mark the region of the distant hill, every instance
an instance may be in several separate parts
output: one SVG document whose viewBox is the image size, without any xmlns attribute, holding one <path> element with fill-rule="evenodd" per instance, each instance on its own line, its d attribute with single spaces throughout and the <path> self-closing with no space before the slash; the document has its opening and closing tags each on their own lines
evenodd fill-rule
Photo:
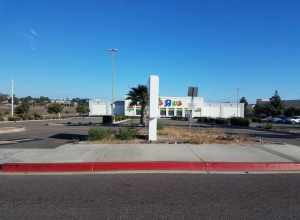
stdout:
<svg viewBox="0 0 300 220">
<path fill-rule="evenodd" d="M 7 100 L 9 96 L 6 94 L 0 92 L 0 103 L 1 103 L 5 101 L 7 101 Z"/>
</svg>

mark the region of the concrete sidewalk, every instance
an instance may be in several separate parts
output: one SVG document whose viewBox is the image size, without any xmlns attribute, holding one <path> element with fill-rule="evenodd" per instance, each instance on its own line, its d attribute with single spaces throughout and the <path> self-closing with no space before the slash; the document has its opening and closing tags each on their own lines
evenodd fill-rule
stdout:
<svg viewBox="0 0 300 220">
<path fill-rule="evenodd" d="M 300 147 L 292 145 L 263 145 L 259 144 L 251 145 L 223 145 L 217 144 L 203 145 L 177 144 L 111 144 L 92 144 L 81 143 L 77 144 L 66 144 L 54 149 L 0 149 L 0 164 L 7 163 L 38 163 L 89 162 L 116 162 L 157 161 L 170 161 L 203 162 L 300 162 Z"/>
</svg>

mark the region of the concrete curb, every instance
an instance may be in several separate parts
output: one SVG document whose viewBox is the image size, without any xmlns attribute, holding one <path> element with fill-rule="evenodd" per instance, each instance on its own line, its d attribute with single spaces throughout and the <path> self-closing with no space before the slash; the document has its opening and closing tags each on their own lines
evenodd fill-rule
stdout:
<svg viewBox="0 0 300 220">
<path fill-rule="evenodd" d="M 182 162 L 160 161 L 155 162 L 94 162 L 72 163 L 8 163 L 0 165 L 0 172 L 6 173 L 47 172 L 92 172 L 115 171 L 186 171 L 223 172 L 248 172 L 285 171 L 300 171 L 300 163 L 280 162 L 281 163 L 265 162 L 256 163 L 250 162 Z"/>
<path fill-rule="evenodd" d="M 4 134 L 13 133 L 26 131 L 26 128 L 24 127 L 4 127 L 0 128 L 0 134 Z"/>
</svg>

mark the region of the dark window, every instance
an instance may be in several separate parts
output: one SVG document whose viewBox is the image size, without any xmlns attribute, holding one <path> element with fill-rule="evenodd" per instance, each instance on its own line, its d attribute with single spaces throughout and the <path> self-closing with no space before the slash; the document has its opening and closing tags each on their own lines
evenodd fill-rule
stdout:
<svg viewBox="0 0 300 220">
<path fill-rule="evenodd" d="M 166 110 L 167 109 L 163 108 L 161 109 L 160 110 L 160 115 L 162 116 L 166 116 Z"/>
</svg>

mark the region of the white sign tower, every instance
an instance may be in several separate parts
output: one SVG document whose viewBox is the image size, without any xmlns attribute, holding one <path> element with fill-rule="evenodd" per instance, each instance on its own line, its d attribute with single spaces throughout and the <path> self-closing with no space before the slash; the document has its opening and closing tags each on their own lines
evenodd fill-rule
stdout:
<svg viewBox="0 0 300 220">
<path fill-rule="evenodd" d="M 156 75 L 150 75 L 149 80 L 149 120 L 148 139 L 150 141 L 156 141 L 157 139 L 157 119 L 159 116 L 159 77 Z"/>
</svg>

